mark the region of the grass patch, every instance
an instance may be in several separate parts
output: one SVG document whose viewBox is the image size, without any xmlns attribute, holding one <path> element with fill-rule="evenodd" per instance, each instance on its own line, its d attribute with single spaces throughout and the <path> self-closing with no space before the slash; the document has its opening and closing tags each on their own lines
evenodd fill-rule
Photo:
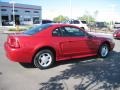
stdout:
<svg viewBox="0 0 120 90">
<path fill-rule="evenodd" d="M 11 31 L 25 31 L 27 29 L 19 29 L 17 30 L 16 28 L 12 28 L 8 30 Z"/>
<path fill-rule="evenodd" d="M 24 26 L 26 27 L 22 26 L 17 26 L 19 27 L 15 27 L 9 28 L 9 31 L 24 31 L 31 28 L 33 26 Z"/>
</svg>

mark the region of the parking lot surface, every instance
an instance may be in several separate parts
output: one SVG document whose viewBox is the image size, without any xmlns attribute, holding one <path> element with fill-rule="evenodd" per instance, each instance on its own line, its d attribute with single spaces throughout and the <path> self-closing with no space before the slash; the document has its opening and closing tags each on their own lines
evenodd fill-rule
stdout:
<svg viewBox="0 0 120 90">
<path fill-rule="evenodd" d="M 44 70 L 40 70 L 31 66 L 29 66 L 26 68 L 19 64 L 11 61 L 6 58 L 4 50 L 3 45 L 6 39 L 7 35 L 8 34 L 0 34 L 0 90 L 120 90 L 120 42 L 119 40 L 115 40 L 115 47 L 114 49 L 107 58 L 90 57 L 88 58 L 80 59 L 76 59 L 69 61 L 65 61 L 59 62 L 52 68 Z"/>
</svg>

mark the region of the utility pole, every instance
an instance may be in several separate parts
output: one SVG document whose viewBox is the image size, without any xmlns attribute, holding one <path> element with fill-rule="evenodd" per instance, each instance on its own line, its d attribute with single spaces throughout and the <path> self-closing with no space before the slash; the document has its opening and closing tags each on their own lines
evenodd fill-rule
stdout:
<svg viewBox="0 0 120 90">
<path fill-rule="evenodd" d="M 72 2 L 73 1 L 69 0 L 70 8 L 70 19 L 72 19 Z"/>
<path fill-rule="evenodd" d="M 15 2 L 13 1 L 8 2 L 11 4 L 12 4 L 13 17 L 13 25 L 15 28 L 15 14 L 14 10 L 15 6 Z"/>
<path fill-rule="evenodd" d="M 1 10 L 1 0 L 0 1 L 0 26 L 2 26 L 2 20 L 1 15 L 2 17 Z"/>
</svg>

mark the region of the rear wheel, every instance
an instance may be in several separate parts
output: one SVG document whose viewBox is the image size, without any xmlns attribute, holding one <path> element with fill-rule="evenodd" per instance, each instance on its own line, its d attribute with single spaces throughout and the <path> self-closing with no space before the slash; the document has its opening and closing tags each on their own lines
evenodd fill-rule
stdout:
<svg viewBox="0 0 120 90">
<path fill-rule="evenodd" d="M 80 27 L 84 30 L 86 29 L 84 27 Z"/>
<path fill-rule="evenodd" d="M 53 64 L 55 60 L 54 61 L 54 57 L 53 53 L 49 50 L 45 49 L 46 50 L 42 50 L 37 53 L 34 58 L 34 64 L 37 68 L 41 69 L 45 69 L 50 68 Z"/>
<path fill-rule="evenodd" d="M 99 53 L 98 53 L 100 57 L 104 58 L 105 57 L 109 54 L 109 48 L 108 44 L 102 44 L 99 49 Z"/>
</svg>

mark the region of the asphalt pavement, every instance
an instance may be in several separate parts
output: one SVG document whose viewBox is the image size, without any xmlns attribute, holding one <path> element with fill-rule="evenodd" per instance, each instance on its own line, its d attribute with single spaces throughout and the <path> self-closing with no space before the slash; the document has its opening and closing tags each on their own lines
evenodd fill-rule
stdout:
<svg viewBox="0 0 120 90">
<path fill-rule="evenodd" d="M 10 60 L 6 58 L 4 50 L 3 45 L 6 39 L 7 35 L 8 34 L 0 34 L 0 90 L 120 90 L 120 40 L 115 40 L 115 47 L 114 49 L 107 58 L 90 57 L 88 58 L 80 59 L 76 59 L 68 61 L 57 62 L 57 64 L 52 68 L 44 70 L 40 70 L 29 65 L 27 65 L 27 68 L 24 67 L 18 63 L 10 61 Z"/>
</svg>

